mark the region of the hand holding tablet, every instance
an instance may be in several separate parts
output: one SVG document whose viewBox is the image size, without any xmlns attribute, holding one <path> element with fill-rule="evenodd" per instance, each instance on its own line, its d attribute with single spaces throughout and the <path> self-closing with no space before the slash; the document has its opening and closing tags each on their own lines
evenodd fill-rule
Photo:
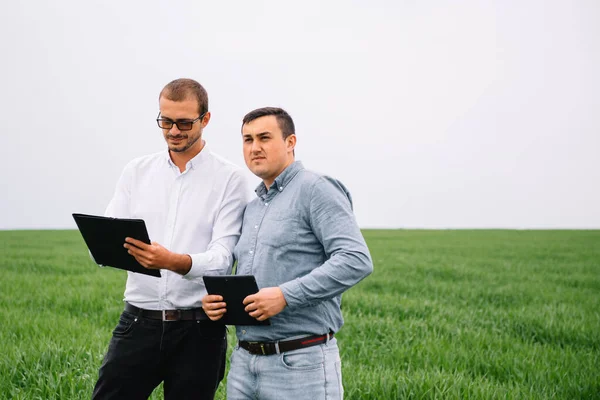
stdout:
<svg viewBox="0 0 600 400">
<path fill-rule="evenodd" d="M 254 276 L 250 275 L 228 275 L 226 276 L 204 276 L 203 278 L 208 294 L 216 294 L 222 296 L 224 301 L 227 305 L 227 311 L 219 321 L 227 325 L 270 325 L 270 320 L 258 321 L 247 313 L 243 301 L 248 296 L 257 293 L 258 289 Z"/>
<path fill-rule="evenodd" d="M 126 237 L 130 237 L 141 241 L 147 244 L 151 243 L 144 221 L 140 219 L 124 219 L 82 214 L 73 214 L 73 217 L 94 260 L 99 266 L 108 266 L 129 271 L 157 277 L 161 276 L 160 271 L 155 269 L 148 269 L 139 264 L 133 256 L 128 253 L 127 249 L 123 247 Z"/>
</svg>

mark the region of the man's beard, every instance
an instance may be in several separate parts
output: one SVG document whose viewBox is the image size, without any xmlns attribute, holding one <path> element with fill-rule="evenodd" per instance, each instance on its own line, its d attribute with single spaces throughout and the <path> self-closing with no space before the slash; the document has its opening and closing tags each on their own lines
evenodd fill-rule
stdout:
<svg viewBox="0 0 600 400">
<path fill-rule="evenodd" d="M 177 147 L 177 145 L 171 145 L 169 146 L 169 150 L 177 153 L 181 153 L 184 152 L 194 145 L 200 138 L 200 135 L 199 135 L 190 139 L 190 137 L 186 135 L 175 136 L 177 137 L 170 135 L 166 139 L 173 138 L 178 138 L 180 137 L 188 140 L 186 144 L 182 147 Z"/>
</svg>

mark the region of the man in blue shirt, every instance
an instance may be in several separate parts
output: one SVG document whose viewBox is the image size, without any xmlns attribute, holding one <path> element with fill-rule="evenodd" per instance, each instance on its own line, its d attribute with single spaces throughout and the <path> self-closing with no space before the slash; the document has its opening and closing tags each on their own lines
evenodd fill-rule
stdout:
<svg viewBox="0 0 600 400">
<path fill-rule="evenodd" d="M 287 112 L 279 108 L 266 107 L 252 111 L 244 117 L 242 127 L 244 157 L 248 168 L 263 181 L 256 189 L 257 196 L 245 209 L 241 237 L 233 253 L 238 260 L 237 275 L 255 275 L 260 291 L 245 298 L 246 312 L 261 322 L 269 317 L 271 325 L 237 326 L 238 345 L 232 356 L 227 387 L 227 398 L 231 400 L 252 398 L 269 399 L 338 399 L 343 397 L 340 355 L 334 335 L 344 324 L 340 308 L 342 293 L 371 273 L 373 268 L 369 251 L 353 215 L 351 198 L 346 188 L 337 180 L 306 170 L 294 155 L 296 138 L 293 120 Z M 227 310 L 221 295 L 208 295 L 203 298 L 203 306 L 210 319 L 219 320 Z"/>
</svg>

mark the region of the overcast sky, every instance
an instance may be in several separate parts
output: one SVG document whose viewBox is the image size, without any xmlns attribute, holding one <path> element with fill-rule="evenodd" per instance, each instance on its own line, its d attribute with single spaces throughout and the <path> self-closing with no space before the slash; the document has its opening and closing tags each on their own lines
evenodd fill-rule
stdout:
<svg viewBox="0 0 600 400">
<path fill-rule="evenodd" d="M 306 167 L 339 178 L 352 192 L 358 223 L 365 228 L 600 228 L 600 3 L 596 1 L 322 1 L 282 2 L 241 1 L 219 2 L 183 1 L 5 1 L 0 36 L 2 59 L 0 65 L 2 153 L 0 160 L 0 229 L 75 228 L 71 212 L 103 214 L 122 169 L 130 159 L 166 148 L 155 120 L 158 110 L 158 93 L 167 82 L 184 76 L 198 80 L 208 90 L 212 119 L 203 136 L 212 150 L 243 167 L 240 119 L 251 109 L 268 105 L 284 107 L 296 121 L 298 141 L 296 156 Z M 259 181 L 248 173 L 253 185 Z"/>
</svg>

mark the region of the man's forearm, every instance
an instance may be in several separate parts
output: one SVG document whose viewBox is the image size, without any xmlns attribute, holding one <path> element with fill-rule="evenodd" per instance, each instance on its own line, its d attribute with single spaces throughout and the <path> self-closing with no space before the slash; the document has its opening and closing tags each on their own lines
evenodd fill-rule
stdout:
<svg viewBox="0 0 600 400">
<path fill-rule="evenodd" d="M 190 270 L 192 265 L 192 261 L 191 257 L 187 254 L 180 254 L 174 253 L 172 263 L 165 268 L 182 275 L 186 275 Z"/>
</svg>

